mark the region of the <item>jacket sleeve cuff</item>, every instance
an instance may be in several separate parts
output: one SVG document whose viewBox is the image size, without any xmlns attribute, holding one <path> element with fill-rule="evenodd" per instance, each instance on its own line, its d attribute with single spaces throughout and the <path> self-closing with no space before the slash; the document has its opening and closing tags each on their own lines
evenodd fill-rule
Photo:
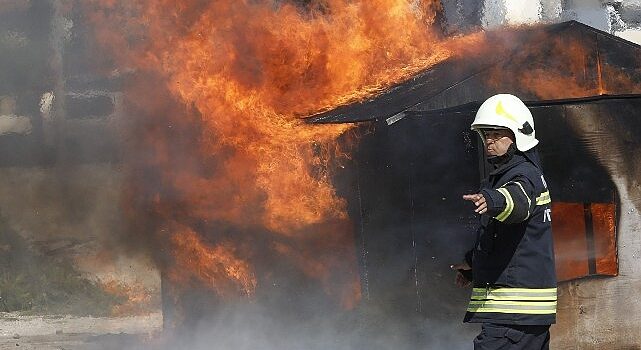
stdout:
<svg viewBox="0 0 641 350">
<path fill-rule="evenodd" d="M 482 189 L 481 192 L 485 199 L 487 204 L 487 214 L 492 217 L 495 217 L 501 213 L 505 209 L 506 203 L 505 197 L 497 190 L 491 189 Z"/>
</svg>

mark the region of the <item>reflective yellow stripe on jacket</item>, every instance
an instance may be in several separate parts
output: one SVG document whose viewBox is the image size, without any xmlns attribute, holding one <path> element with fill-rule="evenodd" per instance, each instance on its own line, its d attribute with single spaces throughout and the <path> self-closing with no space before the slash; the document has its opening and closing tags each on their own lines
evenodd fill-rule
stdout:
<svg viewBox="0 0 641 350">
<path fill-rule="evenodd" d="M 551 203 L 551 199 L 549 191 L 546 191 L 536 198 L 536 205 L 543 205 Z"/>
<path fill-rule="evenodd" d="M 508 190 L 504 188 L 500 188 L 496 189 L 505 197 L 506 202 L 506 206 L 504 210 L 498 215 L 495 218 L 500 221 L 503 222 L 507 219 L 512 212 L 514 208 L 514 203 L 512 198 Z"/>
<path fill-rule="evenodd" d="M 529 314 L 555 314 L 557 302 L 557 288 L 536 289 L 524 288 L 473 288 L 471 299 L 467 311 L 472 312 L 510 313 Z"/>
</svg>

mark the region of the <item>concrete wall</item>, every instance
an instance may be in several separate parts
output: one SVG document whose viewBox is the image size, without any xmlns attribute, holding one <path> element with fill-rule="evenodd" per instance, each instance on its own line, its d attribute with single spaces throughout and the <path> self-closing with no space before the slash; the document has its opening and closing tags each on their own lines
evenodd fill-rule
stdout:
<svg viewBox="0 0 641 350">
<path fill-rule="evenodd" d="M 480 26 L 490 29 L 508 25 L 515 25 L 539 23 L 545 23 L 574 20 L 587 24 L 593 27 L 620 36 L 641 45 L 641 0 L 538 0 L 534 1 L 512 0 L 486 0 L 482 1 L 460 0 L 442 0 L 446 22 L 445 27 L 448 32 L 455 33 L 471 31 Z"/>
<path fill-rule="evenodd" d="M 638 180 L 641 176 L 641 161 L 635 156 L 640 150 L 639 141 L 621 133 L 622 128 L 616 117 L 607 121 L 597 108 L 575 108 L 566 108 L 566 112 L 574 123 L 573 127 L 578 135 L 582 135 L 587 146 L 610 173 L 618 191 L 620 204 L 617 231 L 619 270 L 619 276 L 583 279 L 561 284 L 559 290 L 558 324 L 553 327 L 553 349 L 641 349 L 641 285 L 641 216 L 639 212 L 641 205 L 641 187 Z"/>
<path fill-rule="evenodd" d="M 26 238 L 43 254 L 70 257 L 89 277 L 139 284 L 149 288 L 159 288 L 159 275 L 144 257 L 125 254 L 117 243 L 126 235 L 121 203 L 123 177 L 120 126 L 124 118 L 120 88 L 121 77 L 112 70 L 97 67 L 86 25 L 79 14 L 61 0 L 6 0 L 0 7 L 0 50 L 10 53 L 6 60 L 0 59 L 2 70 L 0 82 L 0 189 L 0 214 L 6 224 Z"/>
</svg>

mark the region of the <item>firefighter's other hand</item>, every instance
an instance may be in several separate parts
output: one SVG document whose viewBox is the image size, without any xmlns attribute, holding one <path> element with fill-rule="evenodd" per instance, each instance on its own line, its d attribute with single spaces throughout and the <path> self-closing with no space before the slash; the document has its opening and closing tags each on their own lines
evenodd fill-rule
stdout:
<svg viewBox="0 0 641 350">
<path fill-rule="evenodd" d="M 464 277 L 462 273 L 458 270 L 471 270 L 471 267 L 465 262 L 462 263 L 449 266 L 454 270 L 456 271 L 455 283 L 457 286 L 462 288 L 467 287 L 473 282 Z"/>
<path fill-rule="evenodd" d="M 487 210 L 487 203 L 483 195 L 478 193 L 477 194 L 473 194 L 463 195 L 463 199 L 465 200 L 472 201 L 476 206 L 475 212 L 478 214 L 483 214 L 488 211 Z"/>
</svg>

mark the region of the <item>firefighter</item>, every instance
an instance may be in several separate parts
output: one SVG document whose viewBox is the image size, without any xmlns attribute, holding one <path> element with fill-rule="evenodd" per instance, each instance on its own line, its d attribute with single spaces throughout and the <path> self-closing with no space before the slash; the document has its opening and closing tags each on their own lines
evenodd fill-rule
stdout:
<svg viewBox="0 0 641 350">
<path fill-rule="evenodd" d="M 549 326 L 555 322 L 557 295 L 554 256 L 551 229 L 551 200 L 536 149 L 538 142 L 535 136 L 534 123 L 531 112 L 518 97 L 507 94 L 499 94 L 489 98 L 481 105 L 471 126 L 481 137 L 491 168 L 489 175 L 482 183 L 478 193 L 464 195 L 463 199 L 472 202 L 481 222 L 474 248 L 466 254 L 463 262 L 452 266 L 456 271 L 456 284 L 461 287 L 473 285 L 472 294 L 463 322 L 482 323 L 481 333 L 474 339 L 474 349 L 548 349 L 550 340 Z"/>
</svg>

